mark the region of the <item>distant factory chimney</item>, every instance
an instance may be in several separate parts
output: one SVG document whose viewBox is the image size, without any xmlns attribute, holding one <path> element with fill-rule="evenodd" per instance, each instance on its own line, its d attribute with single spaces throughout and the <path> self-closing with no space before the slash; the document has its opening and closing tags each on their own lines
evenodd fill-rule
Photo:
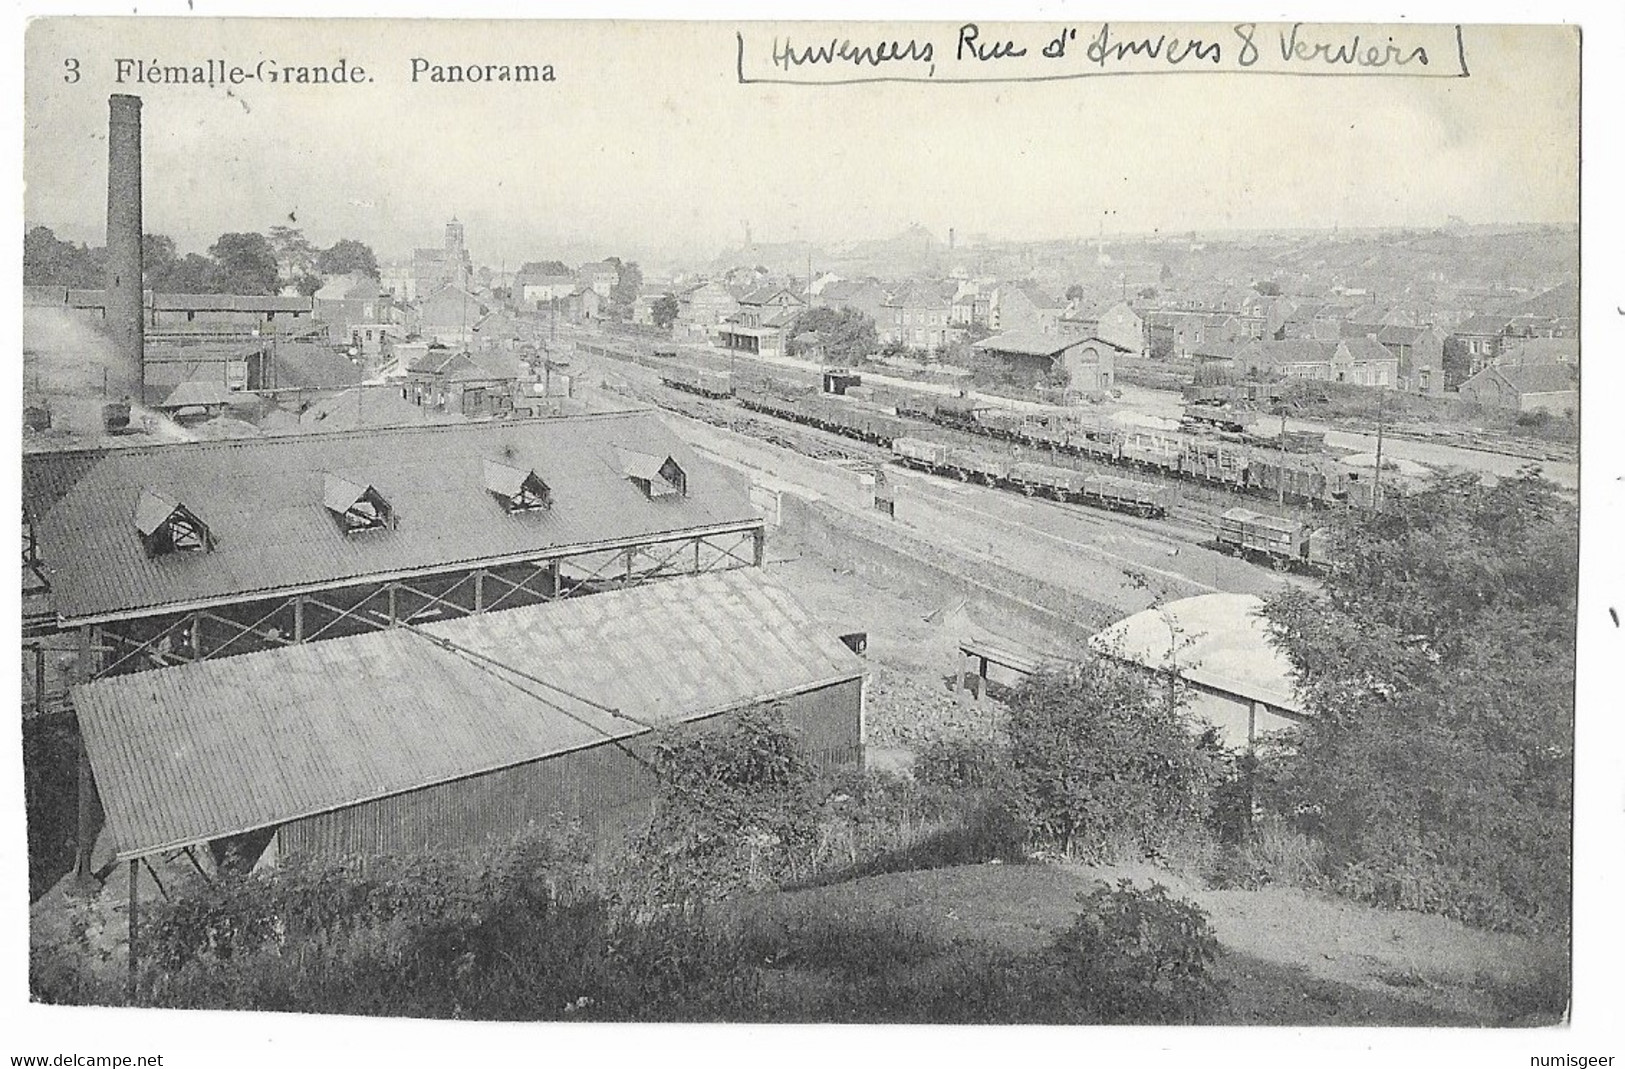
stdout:
<svg viewBox="0 0 1625 1069">
<path fill-rule="evenodd" d="M 956 236 L 955 229 L 950 226 L 948 233 L 948 245 L 950 253 L 955 250 L 956 242 Z"/>
<path fill-rule="evenodd" d="M 143 222 L 141 168 L 141 98 L 129 95 L 110 96 L 107 225 L 107 270 L 105 290 L 105 319 L 114 336 L 116 355 L 113 366 L 108 368 L 106 392 L 109 400 L 142 400 L 144 345 Z"/>
</svg>

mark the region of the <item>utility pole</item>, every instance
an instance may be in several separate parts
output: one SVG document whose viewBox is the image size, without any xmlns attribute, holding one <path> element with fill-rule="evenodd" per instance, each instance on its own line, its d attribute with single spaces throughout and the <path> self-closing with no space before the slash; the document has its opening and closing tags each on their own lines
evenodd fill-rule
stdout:
<svg viewBox="0 0 1625 1069">
<path fill-rule="evenodd" d="M 1375 469 L 1373 487 L 1373 509 L 1380 510 L 1381 505 L 1381 495 L 1380 491 L 1381 481 L 1384 422 L 1384 396 L 1379 387 L 1377 433 L 1375 457 Z"/>
<path fill-rule="evenodd" d="M 1279 410 L 1281 419 L 1280 434 L 1278 441 L 1280 464 L 1281 469 L 1279 483 L 1279 504 L 1284 508 L 1285 500 L 1286 421 L 1287 408 L 1283 403 Z"/>
</svg>

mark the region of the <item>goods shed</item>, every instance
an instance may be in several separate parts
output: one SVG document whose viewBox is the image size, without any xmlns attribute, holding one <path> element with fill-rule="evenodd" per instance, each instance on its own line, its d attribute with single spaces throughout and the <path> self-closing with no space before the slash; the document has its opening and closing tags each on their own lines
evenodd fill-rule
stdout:
<svg viewBox="0 0 1625 1069">
<path fill-rule="evenodd" d="M 1093 636 L 1091 649 L 1155 671 L 1175 666 L 1191 688 L 1190 715 L 1217 728 L 1224 744 L 1235 749 L 1250 750 L 1261 735 L 1290 727 L 1306 718 L 1305 710 L 1297 694 L 1291 662 L 1270 640 L 1261 599 L 1254 595 L 1219 593 L 1182 599 L 1136 613 Z"/>
<path fill-rule="evenodd" d="M 119 861 L 194 847 L 334 857 L 389 852 L 446 851 L 513 834 L 560 814 L 605 834 L 648 814 L 653 782 L 642 756 L 652 731 L 674 725 L 701 731 L 756 703 L 780 702 L 813 759 L 827 766 L 860 760 L 863 735 L 863 662 L 784 591 L 751 570 L 691 577 L 597 596 L 275 650 L 87 683 L 71 692 L 114 854 Z"/>
</svg>

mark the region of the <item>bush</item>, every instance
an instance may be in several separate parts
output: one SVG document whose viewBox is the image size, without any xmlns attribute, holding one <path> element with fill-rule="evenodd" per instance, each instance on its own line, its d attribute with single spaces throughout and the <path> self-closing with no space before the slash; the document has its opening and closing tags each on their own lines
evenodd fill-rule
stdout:
<svg viewBox="0 0 1625 1069">
<path fill-rule="evenodd" d="M 1008 770 L 1008 758 L 1004 749 L 994 742 L 956 737 L 942 738 L 933 738 L 917 755 L 913 768 L 914 777 L 923 785 L 954 791 L 976 791 L 1000 789 L 1005 786 Z"/>
<path fill-rule="evenodd" d="M 52 710 L 41 714 L 25 713 L 22 724 L 23 760 L 29 869 L 29 889 L 31 902 L 47 892 L 75 864 L 79 734 L 76 717 L 70 712 Z"/>
<path fill-rule="evenodd" d="M 1265 603 L 1275 640 L 1292 659 L 1308 715 L 1292 745 L 1264 762 L 1260 793 L 1283 819 L 1325 845 L 1327 878 L 1340 892 L 1377 905 L 1442 913 L 1475 925 L 1561 934 L 1569 916 L 1578 519 L 1575 507 L 1555 486 L 1526 471 L 1486 487 L 1474 476 L 1445 476 L 1377 513 L 1350 513 L 1333 519 L 1341 563 L 1319 593 L 1283 590 Z"/>
<path fill-rule="evenodd" d="M 820 789 L 795 731 L 788 726 L 780 707 L 758 707 L 744 711 L 719 728 L 697 735 L 673 729 L 656 740 L 652 765 L 658 783 L 654 815 L 646 830 L 633 841 L 625 861 L 624 896 L 642 901 L 644 910 L 663 903 L 691 908 L 705 902 L 788 884 L 809 877 L 820 854 Z"/>
<path fill-rule="evenodd" d="M 1066 855 L 1108 861 L 1114 849 L 1125 847 L 1146 857 L 1161 854 L 1176 841 L 1206 835 L 1213 787 L 1221 773 L 1217 752 L 1190 733 L 1182 713 L 1178 679 L 1160 678 L 1103 656 L 1067 670 L 1037 674 L 1019 686 L 1010 703 L 1010 807 L 1036 844 L 1055 847 Z"/>
<path fill-rule="evenodd" d="M 1209 970 L 1220 946 L 1204 912 L 1192 903 L 1171 897 L 1166 888 L 1156 882 L 1143 891 L 1124 878 L 1114 887 L 1102 881 L 1091 893 L 1079 895 L 1081 909 L 1072 927 L 1058 938 L 1054 947 L 1087 1002 L 1102 1021 L 1129 1023 L 1192 1023 L 1208 1018 L 1219 1002 L 1219 989 Z"/>
</svg>

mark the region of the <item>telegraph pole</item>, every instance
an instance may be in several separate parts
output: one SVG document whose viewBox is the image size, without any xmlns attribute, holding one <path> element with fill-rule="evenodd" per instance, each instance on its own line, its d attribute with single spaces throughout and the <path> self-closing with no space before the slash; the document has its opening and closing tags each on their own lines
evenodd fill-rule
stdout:
<svg viewBox="0 0 1625 1069">
<path fill-rule="evenodd" d="M 1384 423 L 1384 394 L 1379 392 L 1377 431 L 1375 458 L 1375 470 L 1373 486 L 1373 509 L 1380 509 L 1381 503 L 1381 496 L 1380 492 Z"/>
<path fill-rule="evenodd" d="M 1280 434 L 1278 441 L 1280 463 L 1279 490 L 1279 505 L 1284 507 L 1285 501 L 1286 438 L 1285 440 L 1287 408 L 1283 403 L 1279 410 L 1281 419 Z"/>
</svg>

